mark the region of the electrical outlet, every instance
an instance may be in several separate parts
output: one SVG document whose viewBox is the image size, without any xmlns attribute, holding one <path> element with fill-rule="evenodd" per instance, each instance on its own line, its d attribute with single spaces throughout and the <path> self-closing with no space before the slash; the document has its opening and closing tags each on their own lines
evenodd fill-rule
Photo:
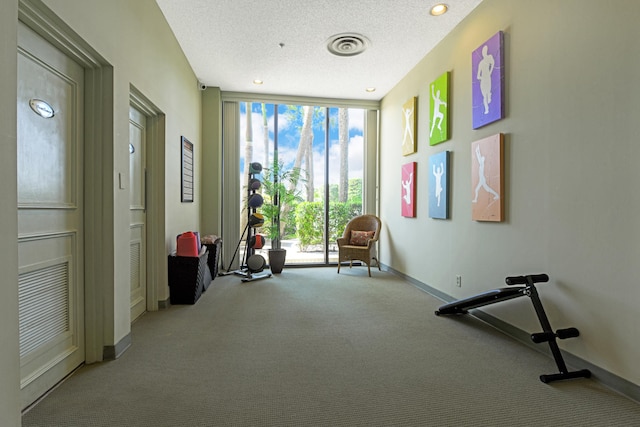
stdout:
<svg viewBox="0 0 640 427">
<path fill-rule="evenodd" d="M 461 287 L 462 285 L 462 279 L 460 275 L 457 275 L 456 278 L 456 285 L 457 287 Z"/>
</svg>

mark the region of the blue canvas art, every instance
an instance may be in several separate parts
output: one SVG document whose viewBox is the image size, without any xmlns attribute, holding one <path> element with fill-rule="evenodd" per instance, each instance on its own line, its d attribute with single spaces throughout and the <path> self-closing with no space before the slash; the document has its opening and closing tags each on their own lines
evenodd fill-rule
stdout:
<svg viewBox="0 0 640 427">
<path fill-rule="evenodd" d="M 472 52 L 472 110 L 473 130 L 501 119 L 504 117 L 504 77 L 503 32 L 501 30 Z"/>
<path fill-rule="evenodd" d="M 449 219 L 449 214 L 448 192 L 449 184 L 449 165 L 450 151 L 445 151 L 429 157 L 429 217 L 439 219 Z"/>
</svg>

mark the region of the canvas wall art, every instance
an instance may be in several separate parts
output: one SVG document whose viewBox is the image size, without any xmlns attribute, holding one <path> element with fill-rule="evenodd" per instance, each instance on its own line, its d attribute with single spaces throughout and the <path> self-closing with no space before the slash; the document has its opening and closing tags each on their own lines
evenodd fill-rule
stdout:
<svg viewBox="0 0 640 427">
<path fill-rule="evenodd" d="M 417 97 L 413 97 L 403 105 L 402 114 L 403 131 L 402 148 L 402 154 L 405 156 L 416 152 L 417 138 Z"/>
<path fill-rule="evenodd" d="M 431 146 L 441 143 L 449 139 L 449 113 L 450 109 L 449 100 L 449 72 L 445 72 L 430 84 L 430 106 L 429 129 L 430 127 L 429 141 Z"/>
<path fill-rule="evenodd" d="M 505 71 L 504 62 L 504 39 L 503 32 L 501 30 L 472 52 L 472 112 L 473 130 L 504 118 L 504 75 Z"/>
<path fill-rule="evenodd" d="M 449 219 L 449 205 L 448 201 L 449 189 L 449 171 L 450 151 L 446 151 L 429 156 L 429 217 L 437 219 Z"/>
<path fill-rule="evenodd" d="M 416 197 L 415 187 L 416 178 L 417 162 L 413 162 L 402 165 L 401 192 L 401 211 L 403 217 L 416 217 L 416 205 L 415 201 Z"/>
<path fill-rule="evenodd" d="M 504 145 L 503 134 L 497 134 L 472 143 L 471 147 L 472 151 L 472 219 L 478 221 L 493 221 L 498 222 L 503 220 L 504 203 L 503 190 L 504 186 L 503 177 Z"/>
</svg>

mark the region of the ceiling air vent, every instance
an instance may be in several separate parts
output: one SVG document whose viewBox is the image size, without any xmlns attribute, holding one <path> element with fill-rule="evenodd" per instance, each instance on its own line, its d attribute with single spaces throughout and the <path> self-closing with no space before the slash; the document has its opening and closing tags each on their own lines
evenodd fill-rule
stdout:
<svg viewBox="0 0 640 427">
<path fill-rule="evenodd" d="M 329 52 L 337 56 L 354 56 L 360 54 L 365 51 L 370 44 L 370 41 L 365 36 L 354 33 L 340 33 L 342 34 L 337 34 L 329 38 L 327 42 L 327 48 Z"/>
</svg>

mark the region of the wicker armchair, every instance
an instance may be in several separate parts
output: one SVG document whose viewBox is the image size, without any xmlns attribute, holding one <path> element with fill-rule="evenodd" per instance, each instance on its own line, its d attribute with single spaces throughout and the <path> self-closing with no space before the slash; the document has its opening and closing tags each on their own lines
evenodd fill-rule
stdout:
<svg viewBox="0 0 640 427">
<path fill-rule="evenodd" d="M 370 266 L 372 260 L 375 260 L 380 271 L 380 266 L 379 261 L 376 257 L 376 242 L 378 241 L 381 228 L 381 221 L 376 215 L 362 215 L 352 219 L 346 226 L 342 237 L 337 239 L 338 251 L 338 274 L 342 262 L 349 261 L 351 269 L 353 260 L 360 260 L 367 264 L 369 277 L 371 277 Z"/>
</svg>

